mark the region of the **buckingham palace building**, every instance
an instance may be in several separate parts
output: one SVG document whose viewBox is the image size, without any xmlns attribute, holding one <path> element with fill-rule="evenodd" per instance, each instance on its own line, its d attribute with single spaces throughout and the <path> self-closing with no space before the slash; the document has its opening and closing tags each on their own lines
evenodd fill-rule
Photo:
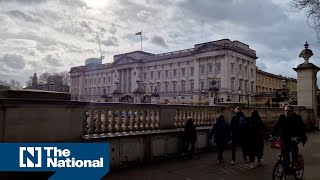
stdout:
<svg viewBox="0 0 320 180">
<path fill-rule="evenodd" d="M 136 51 L 115 55 L 112 63 L 102 63 L 102 59 L 96 58 L 90 58 L 85 61 L 85 66 L 72 67 L 70 71 L 71 83 L 71 93 L 73 100 L 96 102 L 134 102 L 138 98 L 143 103 L 150 103 L 153 97 L 159 97 L 159 103 L 174 104 L 187 104 L 210 105 L 222 102 L 240 102 L 240 96 L 242 101 L 251 100 L 251 95 L 255 94 L 256 90 L 256 52 L 252 49 L 248 45 L 238 41 L 232 41 L 228 39 L 214 41 L 199 44 L 195 44 L 193 48 L 159 54 L 154 54 L 142 51 Z"/>
</svg>

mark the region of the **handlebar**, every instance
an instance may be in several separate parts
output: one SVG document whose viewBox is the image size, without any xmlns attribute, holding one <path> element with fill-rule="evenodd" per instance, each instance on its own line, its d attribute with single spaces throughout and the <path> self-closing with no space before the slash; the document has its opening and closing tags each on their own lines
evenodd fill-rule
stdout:
<svg viewBox="0 0 320 180">
<path fill-rule="evenodd" d="M 299 143 L 301 142 L 301 138 L 299 137 L 291 137 L 290 140 L 294 142 Z M 282 139 L 279 137 L 272 137 L 267 140 L 270 141 L 271 141 L 275 139 Z"/>
</svg>

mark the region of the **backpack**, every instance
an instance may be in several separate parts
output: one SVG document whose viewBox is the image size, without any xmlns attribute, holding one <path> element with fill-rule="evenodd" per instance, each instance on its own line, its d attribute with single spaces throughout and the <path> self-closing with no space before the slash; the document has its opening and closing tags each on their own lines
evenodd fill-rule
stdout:
<svg viewBox="0 0 320 180">
<path fill-rule="evenodd" d="M 245 116 L 241 116 L 239 117 L 238 126 L 240 128 L 242 128 L 247 126 L 247 120 Z"/>
</svg>

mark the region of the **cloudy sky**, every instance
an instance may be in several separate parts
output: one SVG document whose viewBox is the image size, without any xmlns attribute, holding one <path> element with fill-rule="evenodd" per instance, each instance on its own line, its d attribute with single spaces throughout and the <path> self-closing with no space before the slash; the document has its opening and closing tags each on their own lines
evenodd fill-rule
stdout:
<svg viewBox="0 0 320 180">
<path fill-rule="evenodd" d="M 233 40 L 238 40 L 247 44 L 257 52 L 258 59 L 257 64 L 260 69 L 273 73 L 296 78 L 296 73 L 291 69 L 304 61 L 298 56 L 306 40 L 315 54 L 310 61 L 320 66 L 319 55 L 320 44 L 313 29 L 308 26 L 305 14 L 292 12 L 289 5 L 290 0 L 142 0 L 0 0 L 0 80 L 14 79 L 24 83 L 33 73 L 54 72 L 68 71 L 72 66 L 84 65 L 84 59 L 91 57 L 100 57 L 99 47 L 96 36 L 96 31 L 100 35 L 102 51 L 105 57 L 104 63 L 112 61 L 115 54 L 123 53 L 140 49 L 140 37 L 133 34 L 143 31 L 143 50 L 152 53 L 160 53 L 188 48 L 192 48 L 194 44 L 226 38 Z"/>
</svg>

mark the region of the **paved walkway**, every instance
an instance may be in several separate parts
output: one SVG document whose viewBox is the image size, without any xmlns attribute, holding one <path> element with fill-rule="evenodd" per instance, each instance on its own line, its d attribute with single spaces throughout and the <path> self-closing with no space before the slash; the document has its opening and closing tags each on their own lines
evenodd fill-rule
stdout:
<svg viewBox="0 0 320 180">
<path fill-rule="evenodd" d="M 231 159 L 231 151 L 227 150 L 224 154 L 226 162 L 222 164 L 217 164 L 216 161 L 217 156 L 216 152 L 212 152 L 201 154 L 198 157 L 191 160 L 172 160 L 136 167 L 114 171 L 107 174 L 104 179 L 109 180 L 177 180 L 231 180 L 235 179 L 240 180 L 271 180 L 272 169 L 277 159 L 277 154 L 280 152 L 269 148 L 270 144 L 271 143 L 265 142 L 264 161 L 264 166 L 258 167 L 254 169 L 250 169 L 248 164 L 241 161 L 242 160 L 239 147 L 237 157 L 240 160 L 234 165 L 230 165 L 229 163 Z M 314 132 L 308 134 L 309 139 L 305 147 L 300 146 L 300 152 L 304 155 L 305 161 L 305 180 L 320 180 L 320 132 Z M 293 176 L 287 179 L 294 179 Z"/>
</svg>

